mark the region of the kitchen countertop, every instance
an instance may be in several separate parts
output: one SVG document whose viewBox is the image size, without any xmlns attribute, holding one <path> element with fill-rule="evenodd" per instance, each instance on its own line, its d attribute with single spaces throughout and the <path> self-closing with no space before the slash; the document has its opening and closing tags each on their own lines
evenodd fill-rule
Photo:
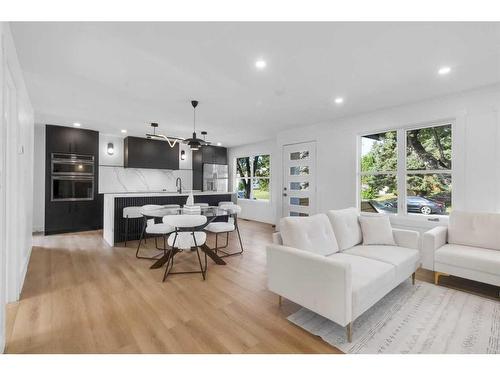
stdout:
<svg viewBox="0 0 500 375">
<path fill-rule="evenodd" d="M 106 196 L 122 197 L 133 196 L 187 196 L 190 194 L 190 190 L 186 190 L 181 193 L 170 191 L 147 191 L 125 192 L 120 192 L 102 193 Z M 226 192 L 204 191 L 193 191 L 193 195 L 227 195 L 236 194 L 233 192 Z"/>
</svg>

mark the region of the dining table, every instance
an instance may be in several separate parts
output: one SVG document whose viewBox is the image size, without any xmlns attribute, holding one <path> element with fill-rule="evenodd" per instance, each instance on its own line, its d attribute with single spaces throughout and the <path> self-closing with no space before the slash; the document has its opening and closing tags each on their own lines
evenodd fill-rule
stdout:
<svg viewBox="0 0 500 375">
<path fill-rule="evenodd" d="M 154 219 L 156 223 L 165 216 L 170 215 L 204 215 L 208 220 L 202 225 L 193 228 L 189 228 L 189 231 L 203 231 L 207 225 L 217 219 L 220 220 L 228 219 L 230 214 L 228 211 L 217 206 L 202 206 L 198 209 L 189 209 L 181 207 L 173 208 L 167 205 L 153 208 L 143 209 L 140 211 L 144 218 L 144 222 L 139 242 L 139 245 L 144 237 L 148 219 Z M 226 265 L 226 262 L 217 254 L 204 243 L 204 244 L 198 247 L 218 265 Z M 168 260 L 170 251 L 180 251 L 175 249 L 164 249 L 164 253 L 163 256 L 157 259 L 150 268 L 153 269 L 161 268 Z"/>
</svg>

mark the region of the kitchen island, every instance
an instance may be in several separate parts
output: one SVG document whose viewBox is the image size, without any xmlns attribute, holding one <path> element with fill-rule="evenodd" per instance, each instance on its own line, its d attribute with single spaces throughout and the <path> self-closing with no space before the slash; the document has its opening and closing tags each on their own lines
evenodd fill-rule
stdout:
<svg viewBox="0 0 500 375">
<path fill-rule="evenodd" d="M 160 205 L 175 204 L 184 205 L 190 192 L 188 191 L 182 193 L 161 191 L 148 191 L 146 192 L 134 192 L 104 193 L 103 216 L 103 236 L 105 241 L 111 246 L 117 243 L 125 241 L 125 220 L 123 217 L 123 208 L 130 206 L 142 206 L 148 204 L 156 204 Z M 216 206 L 219 202 L 226 201 L 236 201 L 236 194 L 228 192 L 218 192 L 208 191 L 204 192 L 198 191 L 193 191 L 194 199 L 195 203 L 207 203 L 212 206 Z M 128 240 L 138 240 L 142 229 L 142 219 L 129 219 Z"/>
</svg>

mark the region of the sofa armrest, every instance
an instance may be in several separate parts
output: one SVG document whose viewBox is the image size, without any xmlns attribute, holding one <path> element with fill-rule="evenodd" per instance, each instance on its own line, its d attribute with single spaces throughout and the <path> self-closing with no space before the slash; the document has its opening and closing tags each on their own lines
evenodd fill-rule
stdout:
<svg viewBox="0 0 500 375">
<path fill-rule="evenodd" d="M 393 229 L 393 233 L 394 239 L 397 245 L 403 247 L 414 249 L 419 249 L 419 239 L 420 235 L 419 232 L 411 230 Z"/>
<path fill-rule="evenodd" d="M 268 288 L 273 292 L 307 308 L 344 326 L 350 322 L 352 317 L 352 295 L 351 272 L 350 264 L 340 260 L 335 259 L 290 247 L 272 244 L 267 246 L 267 258 Z"/>
<path fill-rule="evenodd" d="M 447 238 L 447 227 L 443 226 L 438 226 L 424 233 L 422 239 L 422 254 L 423 268 L 431 270 L 434 270 L 434 252 L 441 247 L 446 244 Z"/>
</svg>

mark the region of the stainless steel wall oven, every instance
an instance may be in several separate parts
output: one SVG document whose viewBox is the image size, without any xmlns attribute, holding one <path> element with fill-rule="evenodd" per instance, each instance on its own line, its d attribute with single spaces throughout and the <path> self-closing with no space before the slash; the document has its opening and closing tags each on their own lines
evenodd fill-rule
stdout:
<svg viewBox="0 0 500 375">
<path fill-rule="evenodd" d="M 71 154 L 59 153 L 51 153 L 51 201 L 82 201 L 94 199 L 94 173 L 95 163 L 94 156 L 90 155 Z"/>
</svg>

